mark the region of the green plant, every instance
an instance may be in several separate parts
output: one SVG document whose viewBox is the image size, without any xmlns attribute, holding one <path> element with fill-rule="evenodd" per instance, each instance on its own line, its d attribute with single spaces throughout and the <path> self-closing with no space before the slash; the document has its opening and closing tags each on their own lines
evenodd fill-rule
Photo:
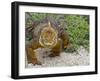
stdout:
<svg viewBox="0 0 100 81">
<path fill-rule="evenodd" d="M 71 48 L 76 50 L 81 46 L 86 47 L 84 48 L 89 49 L 89 23 L 88 22 L 90 21 L 87 21 L 88 17 L 89 16 L 75 15 L 68 15 L 66 16 L 67 28 L 67 32 L 68 32 L 70 37 L 70 41 L 73 46 L 72 47 L 74 48 Z"/>
</svg>

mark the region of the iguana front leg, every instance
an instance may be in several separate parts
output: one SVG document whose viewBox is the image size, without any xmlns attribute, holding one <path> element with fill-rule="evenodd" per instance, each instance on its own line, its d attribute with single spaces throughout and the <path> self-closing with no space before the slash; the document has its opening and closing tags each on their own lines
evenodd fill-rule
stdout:
<svg viewBox="0 0 100 81">
<path fill-rule="evenodd" d="M 26 50 L 28 63 L 31 63 L 35 65 L 35 64 L 40 65 L 42 64 L 40 63 L 42 62 L 38 61 L 35 50 L 40 47 L 42 46 L 37 42 L 34 42 L 34 40 L 31 44 L 26 46 Z"/>
</svg>

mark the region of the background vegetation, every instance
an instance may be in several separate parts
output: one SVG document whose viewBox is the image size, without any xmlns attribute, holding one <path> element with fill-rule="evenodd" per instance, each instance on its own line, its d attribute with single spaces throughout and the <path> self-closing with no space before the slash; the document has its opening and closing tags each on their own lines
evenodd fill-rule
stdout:
<svg viewBox="0 0 100 81">
<path fill-rule="evenodd" d="M 72 52 L 77 50 L 80 46 L 82 46 L 88 50 L 89 52 L 89 16 L 87 15 L 81 15 L 67 14 L 56 14 L 42 13 L 38 13 L 26 12 L 25 16 L 26 28 L 31 26 L 34 20 L 35 21 L 41 21 L 48 16 L 50 17 L 59 24 L 62 24 L 66 31 L 67 32 L 68 32 L 70 40 L 71 46 L 70 48 L 65 50 L 66 51 Z M 32 35 L 31 31 L 30 34 L 26 37 L 28 41 L 29 40 L 33 37 L 30 35 Z"/>
</svg>

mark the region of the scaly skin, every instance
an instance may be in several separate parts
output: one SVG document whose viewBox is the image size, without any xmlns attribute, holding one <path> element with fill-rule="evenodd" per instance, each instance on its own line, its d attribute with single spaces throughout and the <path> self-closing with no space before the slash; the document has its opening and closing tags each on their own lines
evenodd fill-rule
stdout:
<svg viewBox="0 0 100 81">
<path fill-rule="evenodd" d="M 65 31 L 61 33 L 60 37 L 57 38 L 57 41 L 56 45 L 52 46 L 49 47 L 53 47 L 49 49 L 51 49 L 51 54 L 48 56 L 52 57 L 59 56 L 61 51 L 64 49 L 62 48 L 67 48 L 69 44 L 69 39 L 68 35 Z M 40 65 L 42 64 L 40 63 L 42 62 L 38 61 L 35 50 L 39 48 L 45 48 L 45 46 L 40 43 L 38 39 L 38 41 L 34 41 L 34 40 L 28 45 L 26 45 L 26 50 L 28 63 L 31 63 L 35 65 L 35 64 Z M 48 23 L 48 27 L 49 26 L 47 31 L 51 31 L 53 30 L 49 27 L 52 27 L 50 23 Z M 50 41 L 50 37 L 48 37 L 49 35 L 46 37 L 49 38 Z M 59 32 L 58 31 L 58 33 L 59 33 Z M 52 39 L 51 38 L 51 40 L 52 40 Z"/>
</svg>

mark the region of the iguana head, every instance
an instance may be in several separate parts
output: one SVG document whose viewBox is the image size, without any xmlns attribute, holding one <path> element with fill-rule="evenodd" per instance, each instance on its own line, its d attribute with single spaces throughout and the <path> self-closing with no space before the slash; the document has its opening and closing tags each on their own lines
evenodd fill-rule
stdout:
<svg viewBox="0 0 100 81">
<path fill-rule="evenodd" d="M 43 28 L 40 35 L 39 42 L 42 46 L 48 48 L 52 48 L 56 45 L 58 36 L 58 32 L 52 27 L 50 22 L 48 22 L 48 26 Z"/>
</svg>

